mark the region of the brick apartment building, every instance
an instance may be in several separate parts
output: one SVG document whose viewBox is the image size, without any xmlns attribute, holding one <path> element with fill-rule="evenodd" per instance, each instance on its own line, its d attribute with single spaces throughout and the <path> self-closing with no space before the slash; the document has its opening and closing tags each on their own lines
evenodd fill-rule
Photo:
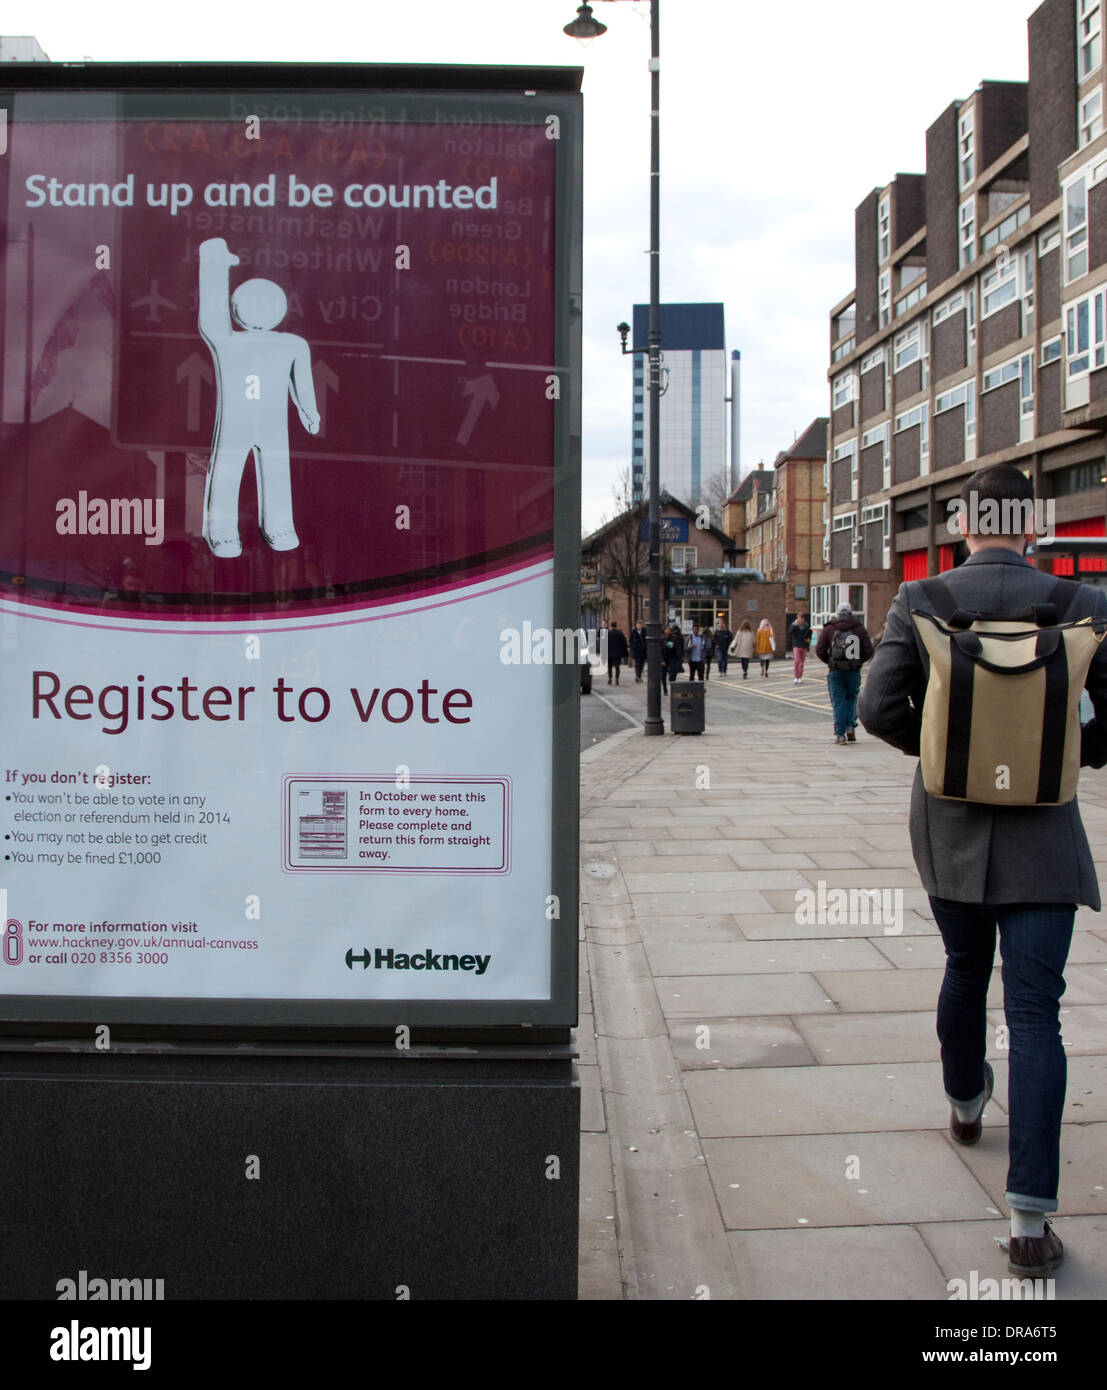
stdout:
<svg viewBox="0 0 1107 1390">
<path fill-rule="evenodd" d="M 766 580 L 780 582 L 784 587 L 784 604 L 789 615 L 809 609 L 811 574 L 823 568 L 822 545 L 827 517 L 824 477 L 827 443 L 828 418 L 819 416 L 788 449 L 778 453 L 772 469 L 756 469 L 740 484 L 726 504 L 723 529 L 747 550 L 745 564 L 764 573 Z"/>
<path fill-rule="evenodd" d="M 963 544 L 948 527 L 949 503 L 972 470 L 990 463 L 1012 463 L 1033 478 L 1037 496 L 1053 501 L 1056 534 L 1104 535 L 1107 512 L 1107 130 L 1104 123 L 1103 0 L 1045 0 L 1028 19 L 1029 82 L 988 82 L 944 111 L 926 132 L 926 174 L 903 174 L 871 192 L 855 211 L 855 288 L 831 310 L 830 370 L 831 412 L 824 473 L 830 494 L 821 572 L 812 576 L 812 625 L 820 625 L 844 598 L 863 613 L 870 630 L 878 630 L 900 581 L 945 572 L 963 559 Z"/>
</svg>

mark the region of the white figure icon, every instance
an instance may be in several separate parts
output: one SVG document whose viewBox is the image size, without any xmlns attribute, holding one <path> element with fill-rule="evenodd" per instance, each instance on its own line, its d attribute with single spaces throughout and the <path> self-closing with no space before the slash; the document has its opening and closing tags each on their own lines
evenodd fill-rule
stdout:
<svg viewBox="0 0 1107 1390">
<path fill-rule="evenodd" d="M 308 342 L 295 334 L 273 331 L 287 313 L 287 299 L 279 286 L 268 279 L 250 279 L 239 286 L 228 299 L 230 266 L 240 263 L 222 238 L 209 238 L 199 245 L 199 330 L 212 355 L 217 389 L 216 419 L 205 493 L 203 535 L 216 557 L 235 558 L 243 553 L 238 527 L 239 492 L 247 457 L 254 453 L 260 529 L 267 544 L 276 551 L 293 550 L 299 543 L 294 524 L 291 490 L 287 400 L 290 394 L 305 429 L 315 435 L 320 429 Z M 231 314 L 243 331 L 235 329 Z"/>
</svg>

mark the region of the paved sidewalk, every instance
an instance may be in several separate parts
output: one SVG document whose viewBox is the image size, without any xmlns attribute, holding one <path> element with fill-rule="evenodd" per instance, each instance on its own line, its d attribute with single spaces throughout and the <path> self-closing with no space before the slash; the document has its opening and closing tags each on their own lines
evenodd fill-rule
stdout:
<svg viewBox="0 0 1107 1390">
<path fill-rule="evenodd" d="M 636 728 L 615 734 L 582 755 L 582 959 L 580 1043 L 584 1091 L 580 1296 L 585 1299 L 948 1299 L 947 1280 L 1010 1277 L 995 1238 L 1006 1235 L 1006 1064 L 1000 979 L 994 977 L 989 1051 L 997 1081 L 980 1145 L 964 1150 L 949 1140 L 933 1019 L 944 954 L 909 851 L 905 815 L 914 762 L 859 733 L 856 746 L 835 747 L 828 723 L 759 721 L 755 697 L 742 706 L 748 723 L 697 736 L 646 739 Z M 1107 916 L 1079 909 L 1061 1021 L 1069 1060 L 1058 1230 L 1067 1248 L 1056 1282 L 1057 1299 L 1107 1298 Z M 817 890 L 902 889 L 902 932 L 892 927 L 797 921 L 797 890 Z M 1107 773 L 1083 772 L 1080 799 L 1102 886 L 1107 893 Z M 617 695 L 619 705 L 640 716 L 643 687 Z"/>
</svg>

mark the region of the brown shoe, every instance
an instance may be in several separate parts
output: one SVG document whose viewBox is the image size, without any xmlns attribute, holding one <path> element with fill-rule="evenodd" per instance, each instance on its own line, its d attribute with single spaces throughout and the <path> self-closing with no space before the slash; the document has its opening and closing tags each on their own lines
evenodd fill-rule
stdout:
<svg viewBox="0 0 1107 1390">
<path fill-rule="evenodd" d="M 1063 1244 L 1053 1231 L 1048 1219 L 1044 1222 L 1045 1232 L 1042 1237 L 1011 1237 L 1009 1241 L 1009 1270 L 1012 1274 L 1033 1278 L 1044 1278 L 1053 1272 L 1063 1260 Z"/>
<path fill-rule="evenodd" d="M 957 1143 L 967 1146 L 976 1144 L 982 1136 L 982 1117 L 985 1109 L 992 1096 L 994 1084 L 994 1075 L 990 1064 L 984 1062 L 985 1082 L 984 1096 L 980 1111 L 975 1121 L 966 1123 L 959 1120 L 955 1112 L 951 1108 L 950 1130 L 951 1136 Z"/>
</svg>

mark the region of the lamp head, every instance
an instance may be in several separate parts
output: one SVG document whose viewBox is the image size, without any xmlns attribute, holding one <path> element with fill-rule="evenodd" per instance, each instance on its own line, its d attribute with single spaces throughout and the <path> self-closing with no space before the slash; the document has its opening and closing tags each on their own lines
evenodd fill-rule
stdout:
<svg viewBox="0 0 1107 1390">
<path fill-rule="evenodd" d="M 591 5 L 584 3 L 578 7 L 577 18 L 565 26 L 563 31 L 569 36 L 577 39 L 583 44 L 587 44 L 593 39 L 602 35 L 607 31 L 607 26 L 594 18 Z"/>
</svg>

